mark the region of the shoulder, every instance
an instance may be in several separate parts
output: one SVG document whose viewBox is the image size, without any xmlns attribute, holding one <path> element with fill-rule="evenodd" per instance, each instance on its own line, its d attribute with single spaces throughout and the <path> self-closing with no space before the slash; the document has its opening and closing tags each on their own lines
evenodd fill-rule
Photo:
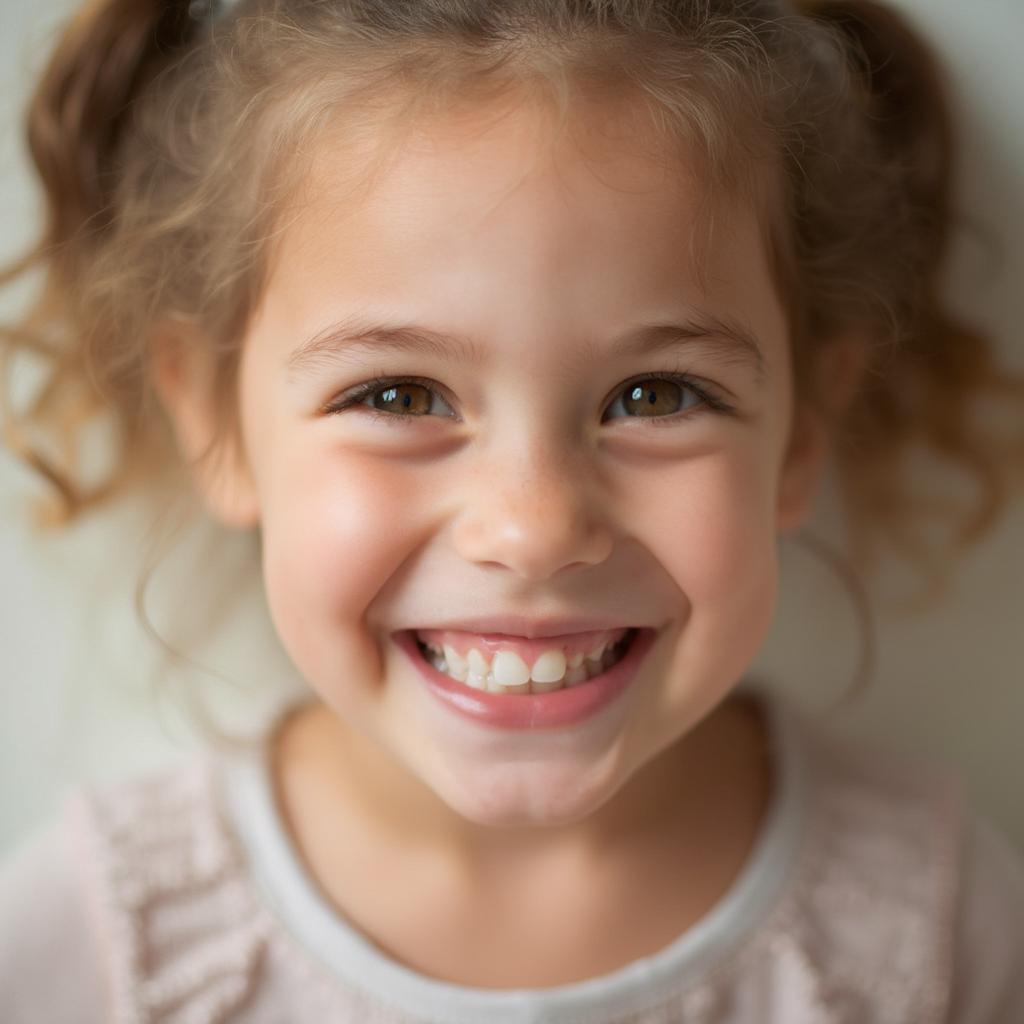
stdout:
<svg viewBox="0 0 1024 1024">
<path fill-rule="evenodd" d="M 90 1023 L 109 1020 L 108 981 L 98 942 L 96 894 L 82 865 L 82 835 L 76 800 L 70 795 L 56 816 L 21 841 L 0 863 L 0 989 L 3 999 L 5 1021 L 16 1024 L 42 1020 Z"/>
<path fill-rule="evenodd" d="M 822 935 L 822 956 L 831 956 L 833 972 L 849 995 L 850 1006 L 862 1005 L 865 1020 L 912 1020 L 926 1024 L 945 1020 L 948 998 L 955 893 L 959 874 L 959 855 L 966 811 L 964 781 L 949 765 L 901 754 L 867 740 L 842 738 L 826 729 L 808 741 L 808 761 L 813 777 L 808 828 L 807 914 Z"/>
<path fill-rule="evenodd" d="M 776 1002 L 766 1009 L 765 1020 L 809 1020 L 830 1024 L 855 1020 L 874 1023 L 912 1021 L 916 1024 L 946 1024 L 949 998 L 954 914 L 964 813 L 964 785 L 949 767 L 901 756 L 865 740 L 846 738 L 797 714 L 789 734 L 791 789 L 799 789 L 800 815 L 791 827 L 800 834 L 782 889 L 756 933 L 721 975 L 740 987 L 753 986 L 748 998 L 757 999 L 758 986 L 769 983 Z"/>
<path fill-rule="evenodd" d="M 194 754 L 169 767 L 100 785 L 77 787 L 67 799 L 61 819 L 5 868 L 2 886 L 0 937 L 0 985 L 7 1011 L 9 986 L 24 993 L 25 1016 L 13 1020 L 153 1022 L 172 1012 L 210 1020 L 237 1007 L 250 993 L 264 943 L 259 908 L 231 833 L 222 820 L 212 762 L 205 754 Z M 54 973 L 61 977 L 61 986 L 50 985 L 45 997 L 53 1012 L 42 1012 L 37 992 Z M 79 993 L 64 989 L 64 964 L 70 964 Z M 34 936 L 31 946 L 18 945 L 24 928 Z M 92 1017 L 81 1009 L 78 998 L 97 1010 Z"/>
<path fill-rule="evenodd" d="M 786 898 L 780 901 L 769 936 L 777 977 L 816 993 L 822 1021 L 844 1012 L 863 1020 L 912 1020 L 926 1024 L 1006 1024 L 1024 1020 L 1024 861 L 1001 834 L 971 808 L 963 775 L 951 766 L 878 747 L 872 741 L 851 739 L 804 724 L 806 814 L 800 854 Z"/>
<path fill-rule="evenodd" d="M 958 1024 L 1000 1024 L 1013 1021 L 1024 1021 L 1024 859 L 999 830 L 980 815 L 972 814 L 965 831 L 962 852 L 962 872 L 956 903 L 952 1000 L 949 1021 Z"/>
</svg>

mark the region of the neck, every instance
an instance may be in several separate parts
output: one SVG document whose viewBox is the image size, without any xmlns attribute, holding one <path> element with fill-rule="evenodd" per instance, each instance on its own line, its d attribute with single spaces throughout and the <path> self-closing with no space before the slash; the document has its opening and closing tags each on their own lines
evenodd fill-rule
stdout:
<svg viewBox="0 0 1024 1024">
<path fill-rule="evenodd" d="M 447 865 L 461 878 L 507 877 L 510 864 L 522 870 L 623 859 L 652 845 L 678 844 L 681 856 L 700 856 L 728 841 L 728 830 L 750 830 L 760 821 L 768 801 L 770 766 L 766 743 L 766 725 L 755 701 L 743 695 L 727 699 L 684 737 L 643 765 L 609 801 L 584 820 L 565 825 L 525 828 L 481 826 L 458 815 L 416 776 L 370 739 L 347 727 L 321 702 L 304 705 L 283 720 L 271 743 L 272 771 L 282 808 L 298 845 L 323 872 L 331 873 L 332 852 L 351 848 L 401 850 L 409 857 Z"/>
</svg>

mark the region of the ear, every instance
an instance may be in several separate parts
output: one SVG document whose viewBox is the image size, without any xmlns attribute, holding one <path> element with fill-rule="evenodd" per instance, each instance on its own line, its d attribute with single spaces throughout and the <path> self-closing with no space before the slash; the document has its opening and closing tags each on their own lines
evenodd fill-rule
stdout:
<svg viewBox="0 0 1024 1024">
<path fill-rule="evenodd" d="M 864 336 L 847 334 L 829 342 L 818 357 L 813 379 L 821 408 L 813 408 L 805 402 L 798 403 L 794 413 L 788 446 L 780 475 L 776 518 L 778 533 L 796 531 L 810 519 L 831 448 L 832 424 L 838 420 L 856 396 L 867 362 L 869 347 Z"/>
<path fill-rule="evenodd" d="M 242 529 L 254 527 L 259 524 L 259 507 L 255 485 L 243 452 L 239 452 L 230 436 L 217 438 L 215 414 L 217 396 L 213 392 L 213 364 L 190 328 L 176 326 L 163 329 L 155 340 L 153 355 L 153 378 L 157 394 L 171 421 L 178 447 L 205 507 L 214 518 L 225 526 Z"/>
</svg>

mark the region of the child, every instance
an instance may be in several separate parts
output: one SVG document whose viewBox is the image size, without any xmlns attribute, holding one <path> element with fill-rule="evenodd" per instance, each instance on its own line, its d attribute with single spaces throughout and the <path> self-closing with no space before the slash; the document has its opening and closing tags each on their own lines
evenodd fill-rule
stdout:
<svg viewBox="0 0 1024 1024">
<path fill-rule="evenodd" d="M 58 820 L 6 863 L 0 888 L 0 989 L 5 1021 L 500 1022 L 890 1022 L 990 1024 L 1024 1021 L 1024 868 L 999 833 L 970 813 L 954 773 L 830 737 L 744 676 L 773 620 L 779 540 L 807 522 L 829 449 L 835 449 L 859 536 L 906 532 L 913 519 L 897 457 L 914 435 L 967 460 L 982 480 L 1010 479 L 994 439 L 982 438 L 967 401 L 1002 385 L 987 344 L 943 310 L 934 287 L 948 234 L 950 141 L 938 76 L 925 48 L 896 14 L 868 0 L 785 5 L 749 0 L 252 0 L 223 5 L 95 0 L 70 24 L 32 102 L 29 141 L 51 205 L 44 242 L 25 264 L 49 270 L 40 300 L 11 341 L 50 356 L 56 367 L 48 399 L 90 386 L 123 426 L 123 460 L 110 484 L 153 482 L 176 455 L 217 523 L 256 533 L 273 627 L 311 692 L 275 715 L 253 746 L 206 751 L 181 768 L 75 791 Z M 10 425 L 8 441 L 55 485 L 69 517 L 118 493 L 113 485 L 89 494 Z"/>
</svg>

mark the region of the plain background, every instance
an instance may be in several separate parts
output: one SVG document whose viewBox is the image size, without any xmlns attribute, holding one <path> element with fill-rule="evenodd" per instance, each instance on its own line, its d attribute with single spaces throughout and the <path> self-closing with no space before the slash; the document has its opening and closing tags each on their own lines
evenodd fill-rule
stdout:
<svg viewBox="0 0 1024 1024">
<path fill-rule="evenodd" d="M 135 620 L 131 599 L 148 523 L 131 503 L 43 544 L 29 534 L 23 502 L 39 489 L 32 474 L 0 447 L 0 855 L 54 814 L 70 784 L 105 780 L 186 758 L 197 740 L 174 701 L 154 694 L 155 647 Z M 1018 498 L 996 532 L 964 560 L 952 590 L 939 606 L 914 615 L 887 614 L 878 624 L 877 668 L 866 698 L 834 722 L 841 732 L 952 766 L 965 776 L 974 806 L 1024 851 L 1022 727 L 1024 723 L 1024 503 Z M 1024 6 L 1017 0 L 899 0 L 947 61 L 961 134 L 960 207 L 974 229 L 960 233 L 947 289 L 953 307 L 997 334 L 1005 362 L 1024 370 L 1024 202 L 1020 187 L 1024 158 L 1024 67 L 1018 48 L 1024 33 Z M 208 687 L 230 724 L 256 721 L 280 696 L 303 686 L 274 635 L 259 586 L 251 542 L 207 528 L 184 542 L 163 574 L 164 609 L 170 614 L 192 605 L 194 590 L 205 584 L 215 605 L 234 606 L 233 588 L 244 586 L 244 596 L 212 643 L 188 651 L 198 662 L 239 682 L 235 689 L 203 674 L 178 673 L 168 684 Z M 846 688 L 856 659 L 857 633 L 851 605 L 836 580 L 799 548 L 782 546 L 783 586 L 777 622 L 755 666 L 810 710 L 823 709 Z M 15 256 L 33 236 L 40 211 L 22 143 L 20 109 L 59 23 L 75 5 L 68 0 L 2 1 L 0 19 L 0 260 Z M 828 483 L 812 524 L 817 533 L 835 537 L 838 518 L 832 482 Z M 208 578 L 211 552 L 240 568 L 239 577 Z M 14 310 L 18 292 L 0 293 L 0 315 Z"/>
</svg>

